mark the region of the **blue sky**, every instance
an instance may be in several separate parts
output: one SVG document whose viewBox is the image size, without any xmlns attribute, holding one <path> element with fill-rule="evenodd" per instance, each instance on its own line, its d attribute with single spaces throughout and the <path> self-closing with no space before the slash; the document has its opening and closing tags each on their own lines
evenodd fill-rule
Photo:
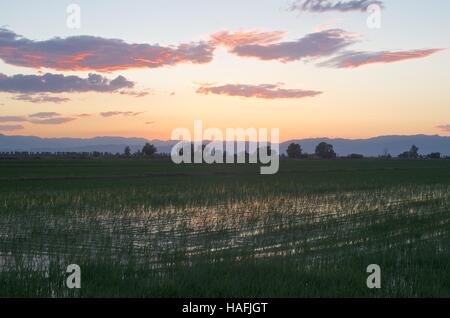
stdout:
<svg viewBox="0 0 450 318">
<path fill-rule="evenodd" d="M 261 0 L 245 0 L 211 1 L 205 0 L 183 1 L 146 0 L 114 1 L 103 0 L 55 1 L 50 0 L 32 1 L 23 0 L 7 1 L 1 0 L 0 23 L 13 29 L 18 33 L 34 39 L 44 39 L 55 36 L 68 36 L 78 34 L 100 35 L 104 37 L 120 38 L 132 42 L 149 42 L 172 43 L 191 40 L 204 34 L 224 29 L 252 29 L 256 28 L 289 30 L 293 36 L 311 32 L 315 26 L 334 19 L 339 20 L 338 26 L 348 30 L 367 33 L 377 41 L 377 46 L 422 46 L 449 45 L 450 40 L 446 31 L 450 29 L 450 2 L 443 0 L 422 1 L 418 0 L 384 0 L 387 10 L 382 11 L 382 30 L 370 30 L 365 27 L 365 14 L 342 14 L 334 12 L 321 14 L 290 12 L 286 10 L 293 1 Z M 82 10 L 82 29 L 68 29 L 65 25 L 67 6 L 72 3 L 79 4 Z"/>
</svg>

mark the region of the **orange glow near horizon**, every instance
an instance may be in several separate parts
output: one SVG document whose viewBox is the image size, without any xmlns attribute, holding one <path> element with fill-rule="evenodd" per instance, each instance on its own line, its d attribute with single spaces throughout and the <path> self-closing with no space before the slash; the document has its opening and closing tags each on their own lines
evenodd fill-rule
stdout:
<svg viewBox="0 0 450 318">
<path fill-rule="evenodd" d="M 448 88 L 450 81 L 449 49 L 439 49 L 448 46 L 448 42 L 430 28 L 434 42 L 424 37 L 411 41 L 384 29 L 369 32 L 364 25 L 355 24 L 328 30 L 333 36 L 327 47 L 333 53 L 329 53 L 321 44 L 325 35 L 311 33 L 318 24 L 310 22 L 309 27 L 298 29 L 284 23 L 284 15 L 272 21 L 265 28 L 212 26 L 200 31 L 174 29 L 169 35 L 163 34 L 151 41 L 145 32 L 123 34 L 114 29 L 118 36 L 87 35 L 81 42 L 73 42 L 77 33 L 58 37 L 58 49 L 54 49 L 52 37 L 44 36 L 36 40 L 35 34 L 19 36 L 14 33 L 4 33 L 5 44 L 0 43 L 0 80 L 10 80 L 11 84 L 0 88 L 0 134 L 46 137 L 74 137 L 117 136 L 169 140 L 173 129 L 183 127 L 192 130 L 194 120 L 202 120 L 205 127 L 214 127 L 224 131 L 228 128 L 279 128 L 281 141 L 318 137 L 361 139 L 385 135 L 450 135 L 450 96 Z M 47 72 L 71 77 L 69 86 L 56 89 L 41 88 L 47 83 L 43 80 L 30 90 L 29 83 L 22 83 L 21 90 L 11 86 L 25 76 L 38 78 Z M 76 89 L 87 80 L 110 83 L 119 76 L 117 88 L 92 87 Z M 43 112 L 56 113 L 60 120 L 37 120 L 30 115 Z M 233 50 L 241 46 L 250 46 L 252 58 L 237 54 Z M 334 60 L 344 65 L 324 66 L 321 62 Z M 361 41 L 354 41 L 348 34 L 359 34 Z M 333 51 L 334 45 L 344 45 L 343 50 Z M 342 43 L 342 38 L 353 43 L 348 47 Z M 309 44 L 299 50 L 301 39 Z M 155 44 L 162 39 L 172 44 Z M 301 59 L 297 56 L 302 50 L 307 51 Z M 74 43 L 86 43 L 86 47 L 77 47 Z M 228 19 L 239 25 L 232 14 Z M 289 23 L 299 23 L 294 17 Z M 102 75 L 89 77 L 89 73 Z M 119 86 L 125 82 L 129 86 Z"/>
</svg>

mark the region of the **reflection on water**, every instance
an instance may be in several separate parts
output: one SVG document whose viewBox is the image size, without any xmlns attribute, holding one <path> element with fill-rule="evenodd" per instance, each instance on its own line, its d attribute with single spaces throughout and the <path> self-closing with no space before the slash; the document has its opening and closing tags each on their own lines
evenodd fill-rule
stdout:
<svg viewBox="0 0 450 318">
<path fill-rule="evenodd" d="M 385 188 L 379 190 L 297 195 L 285 194 L 260 195 L 249 193 L 238 198 L 226 198 L 214 200 L 209 204 L 196 204 L 184 205 L 167 203 L 158 205 L 125 203 L 114 205 L 99 200 L 96 205 L 87 205 L 82 196 L 55 197 L 44 203 L 25 200 L 19 212 L 15 206 L 10 207 L 11 212 L 0 220 L 0 271 L 23 270 L 47 272 L 52 263 L 63 264 L 68 261 L 106 259 L 127 265 L 132 261 L 159 270 L 181 263 L 188 264 L 195 260 L 208 260 L 212 262 L 226 258 L 240 259 L 282 256 L 320 258 L 324 255 L 337 255 L 362 251 L 388 249 L 401 245 L 410 245 L 419 240 L 437 240 L 436 248 L 440 249 L 438 238 L 443 235 L 448 235 L 448 217 L 442 217 L 442 213 L 448 212 L 450 201 L 449 187 L 441 185 L 430 186 Z M 420 225 L 420 219 L 435 221 L 435 227 L 421 229 L 420 235 L 410 233 L 408 222 L 412 222 L 410 216 L 414 214 L 414 222 Z M 380 229 L 379 233 L 367 231 L 368 227 Z M 60 202 L 71 201 L 61 209 Z"/>
</svg>

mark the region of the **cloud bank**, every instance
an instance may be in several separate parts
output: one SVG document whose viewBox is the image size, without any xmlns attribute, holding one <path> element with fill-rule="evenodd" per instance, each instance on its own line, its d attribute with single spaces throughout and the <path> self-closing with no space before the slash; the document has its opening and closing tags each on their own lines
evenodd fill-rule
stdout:
<svg viewBox="0 0 450 318">
<path fill-rule="evenodd" d="M 201 64 L 211 62 L 214 49 L 208 42 L 188 43 L 180 44 L 176 46 L 166 46 L 146 44 L 127 43 L 122 40 L 90 36 L 73 36 L 65 38 L 56 37 L 48 40 L 38 41 L 25 38 L 5 28 L 0 28 L 0 59 L 8 64 L 25 67 L 38 68 L 48 68 L 60 71 L 89 71 L 108 72 L 136 68 L 156 68 L 164 66 L 185 63 Z"/>
<path fill-rule="evenodd" d="M 230 53 L 238 56 L 263 60 L 274 60 L 285 63 L 289 62 L 322 58 L 332 59 L 319 65 L 338 68 L 355 67 L 375 63 L 389 63 L 428 56 L 440 50 L 436 49 L 393 52 L 386 51 L 378 52 L 341 52 L 357 42 L 355 35 L 338 28 L 323 30 L 308 34 L 296 40 L 283 41 L 284 31 L 262 31 L 256 30 L 232 32 L 227 30 L 211 34 L 208 40 L 194 43 L 181 44 L 177 46 L 165 46 L 145 44 L 130 44 L 118 39 L 111 39 L 89 36 L 76 36 L 65 38 L 57 38 L 41 41 L 35 41 L 22 37 L 7 29 L 0 28 L 0 60 L 12 65 L 36 68 L 49 68 L 66 71 L 90 71 L 107 72 L 137 68 L 154 68 L 185 63 L 204 64 L 212 61 L 214 52 L 217 47 L 226 47 Z M 0 90 L 24 94 L 92 91 L 101 92 L 117 92 L 137 97 L 147 96 L 148 92 L 139 92 L 132 90 L 134 83 L 121 76 L 111 80 L 96 74 L 89 74 L 88 78 L 84 78 L 47 73 L 43 75 L 21 75 L 7 76 L 0 73 Z M 348 1 L 306 0 L 294 4 L 305 10 L 320 12 L 334 10 L 343 11 L 360 10 L 370 4 L 377 3 L 381 4 L 381 1 L 358 0 Z M 24 96 L 18 99 L 33 102 L 49 102 L 62 103 L 68 100 L 49 96 Z"/>
<path fill-rule="evenodd" d="M 297 40 L 298 41 L 283 42 L 264 45 L 259 44 L 239 45 L 233 48 L 230 52 L 242 57 L 253 57 L 262 60 L 278 60 L 282 62 L 288 62 L 310 58 L 317 58 L 331 55 L 348 46 L 354 43 L 355 39 L 354 35 L 339 29 L 331 29 L 309 34 L 304 37 Z"/>
<path fill-rule="evenodd" d="M 137 97 L 142 97 L 148 94 L 145 92 L 137 92 L 132 89 L 136 84 L 122 76 L 118 76 L 111 80 L 103 76 L 96 74 L 89 74 L 87 78 L 83 78 L 78 76 L 67 76 L 60 74 L 55 74 L 47 73 L 43 75 L 28 75 L 18 74 L 10 76 L 0 73 L 0 92 L 19 94 L 12 99 L 16 100 L 34 103 L 62 103 L 70 101 L 68 97 L 50 96 L 47 93 L 81 93 L 88 92 L 111 93 L 116 92 Z"/>
<path fill-rule="evenodd" d="M 316 91 L 297 89 L 288 89 L 280 88 L 281 84 L 264 84 L 256 85 L 234 84 L 228 84 L 221 86 L 203 86 L 197 89 L 197 93 L 202 94 L 211 94 L 246 97 L 252 97 L 266 99 L 279 99 L 296 98 L 313 97 L 322 93 L 323 92 Z"/>
<path fill-rule="evenodd" d="M 10 76 L 0 73 L 0 92 L 27 94 L 40 93 L 59 93 L 102 92 L 114 92 L 123 89 L 134 87 L 134 83 L 122 76 L 118 76 L 112 80 L 97 74 L 89 74 L 87 78 L 83 78 L 76 76 L 67 76 L 60 74 L 55 74 L 47 73 L 43 75 L 26 75 L 18 74 Z"/>
</svg>

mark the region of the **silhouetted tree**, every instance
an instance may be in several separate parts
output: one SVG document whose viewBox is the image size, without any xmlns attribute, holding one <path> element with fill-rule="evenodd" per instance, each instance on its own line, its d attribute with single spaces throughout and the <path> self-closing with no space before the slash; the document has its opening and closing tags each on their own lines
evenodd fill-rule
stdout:
<svg viewBox="0 0 450 318">
<path fill-rule="evenodd" d="M 383 151 L 383 153 L 382 157 L 386 157 L 389 155 L 389 151 L 388 148 L 384 148 Z"/>
<path fill-rule="evenodd" d="M 383 154 L 378 157 L 380 158 L 387 159 L 391 159 L 392 157 L 387 148 L 386 148 L 383 150 Z"/>
<path fill-rule="evenodd" d="M 302 149 L 300 145 L 295 143 L 291 143 L 288 147 L 287 149 L 287 153 L 289 157 L 289 158 L 300 159 L 302 155 Z"/>
<path fill-rule="evenodd" d="M 413 145 L 412 145 L 409 152 L 410 154 L 410 158 L 413 159 L 417 159 L 419 156 L 418 152 L 419 148 L 417 146 Z"/>
<path fill-rule="evenodd" d="M 128 157 L 131 155 L 131 150 L 129 146 L 126 146 L 124 150 L 124 155 Z"/>
<path fill-rule="evenodd" d="M 335 153 L 332 145 L 325 142 L 321 142 L 316 146 L 315 153 L 318 157 L 325 159 L 329 159 L 334 158 L 336 157 L 336 153 Z"/>
<path fill-rule="evenodd" d="M 149 157 L 154 155 L 155 154 L 157 150 L 155 146 L 151 144 L 147 143 L 143 146 L 142 150 L 142 154 L 145 156 L 149 156 Z"/>
<path fill-rule="evenodd" d="M 406 151 L 400 154 L 398 157 L 404 159 L 415 159 L 419 158 L 419 156 L 418 152 L 419 148 L 417 146 L 413 145 L 412 145 L 409 151 Z"/>
<path fill-rule="evenodd" d="M 431 159 L 440 159 L 441 157 L 441 153 L 437 152 L 434 152 L 427 155 L 427 157 Z"/>
<path fill-rule="evenodd" d="M 350 159 L 362 159 L 365 157 L 361 154 L 357 154 L 353 153 L 348 156 Z"/>
</svg>

